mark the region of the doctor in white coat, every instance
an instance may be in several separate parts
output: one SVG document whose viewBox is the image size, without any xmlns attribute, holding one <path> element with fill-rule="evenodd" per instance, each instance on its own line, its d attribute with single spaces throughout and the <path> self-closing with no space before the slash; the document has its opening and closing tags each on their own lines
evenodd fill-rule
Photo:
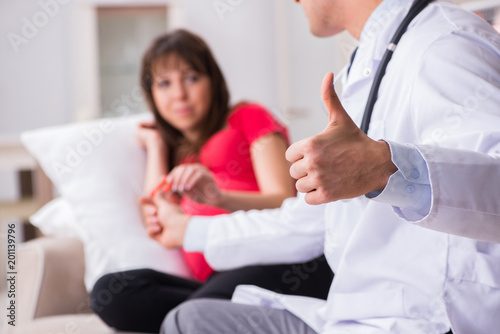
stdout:
<svg viewBox="0 0 500 334">
<path fill-rule="evenodd" d="M 359 40 L 359 46 L 343 82 L 343 91 L 339 102 L 332 86 L 332 75 L 328 74 L 323 82 L 322 95 L 330 115 L 329 123 L 322 133 L 292 145 L 286 156 L 292 162 L 291 173 L 297 180 L 297 190 L 306 194 L 285 201 L 280 209 L 242 212 L 216 217 L 187 217 L 160 197 L 156 197 L 159 218 L 164 230 L 163 244 L 169 247 L 184 245 L 185 249 L 203 251 L 209 263 L 218 271 L 251 264 L 296 262 L 310 260 L 323 251 L 335 275 L 327 301 L 278 294 L 248 286 L 238 287 L 232 302 L 205 300 L 187 302 L 171 312 L 163 323 L 163 333 L 371 333 L 402 333 L 443 334 L 451 328 L 455 334 L 488 334 L 500 332 L 500 151 L 500 37 L 486 22 L 451 3 L 438 0 L 431 3 L 414 19 L 398 45 L 382 82 L 367 136 L 358 129 L 375 74 L 391 38 L 412 4 L 411 0 L 300 0 L 315 36 L 329 36 L 346 29 Z"/>
</svg>

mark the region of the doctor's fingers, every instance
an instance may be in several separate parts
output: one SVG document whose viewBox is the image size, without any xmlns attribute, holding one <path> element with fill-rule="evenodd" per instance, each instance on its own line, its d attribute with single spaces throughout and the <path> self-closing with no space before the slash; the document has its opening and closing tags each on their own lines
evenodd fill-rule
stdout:
<svg viewBox="0 0 500 334">
<path fill-rule="evenodd" d="M 309 138 L 305 138 L 293 144 L 286 150 L 285 155 L 286 159 L 290 162 L 293 163 L 303 158 L 304 156 L 305 144 L 306 146 Z"/>
<path fill-rule="evenodd" d="M 306 203 L 313 205 L 317 205 L 327 203 L 332 201 L 333 200 L 328 200 L 328 193 L 327 195 L 324 188 L 320 188 L 309 192 L 305 195 L 305 199 Z"/>
<path fill-rule="evenodd" d="M 307 176 L 301 178 L 297 180 L 295 184 L 297 191 L 301 192 L 302 193 L 308 193 L 312 191 L 316 190 L 317 186 L 318 186 L 318 182 L 314 180 L 314 179 L 311 175 L 307 175 Z"/>
<path fill-rule="evenodd" d="M 293 178 L 298 180 L 299 179 L 307 176 L 308 174 L 308 165 L 305 160 L 306 159 L 302 158 L 294 163 L 290 166 L 290 174 Z"/>
</svg>

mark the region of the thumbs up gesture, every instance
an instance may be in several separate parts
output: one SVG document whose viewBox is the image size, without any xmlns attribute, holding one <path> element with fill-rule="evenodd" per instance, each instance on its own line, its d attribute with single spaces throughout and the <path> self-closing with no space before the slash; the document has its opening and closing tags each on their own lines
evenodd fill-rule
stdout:
<svg viewBox="0 0 500 334">
<path fill-rule="evenodd" d="M 329 120 L 325 129 L 317 135 L 302 140 L 290 146 L 286 153 L 286 159 L 292 163 L 290 170 L 291 177 L 297 179 L 296 187 L 299 192 L 306 193 L 305 199 L 308 204 L 318 204 L 330 202 L 342 199 L 354 198 L 376 190 L 383 190 L 387 184 L 389 177 L 398 170 L 391 160 L 391 152 L 388 144 L 383 141 L 374 141 L 360 130 L 343 108 L 333 86 L 333 73 L 329 73 L 324 76 L 321 90 L 322 98 L 329 113 Z"/>
</svg>

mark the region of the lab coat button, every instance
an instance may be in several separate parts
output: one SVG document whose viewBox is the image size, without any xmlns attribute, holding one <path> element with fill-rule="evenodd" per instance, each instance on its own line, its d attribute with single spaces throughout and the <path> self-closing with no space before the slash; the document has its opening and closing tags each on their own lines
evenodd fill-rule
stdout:
<svg viewBox="0 0 500 334">
<path fill-rule="evenodd" d="M 414 192 L 415 188 L 413 185 L 408 185 L 406 188 L 406 193 L 411 194 Z"/>
<path fill-rule="evenodd" d="M 418 170 L 415 168 L 411 171 L 411 175 L 414 179 L 418 179 L 420 175 Z"/>
<path fill-rule="evenodd" d="M 370 68 L 366 68 L 363 70 L 363 74 L 365 77 L 369 77 L 371 73 L 371 69 Z"/>
</svg>

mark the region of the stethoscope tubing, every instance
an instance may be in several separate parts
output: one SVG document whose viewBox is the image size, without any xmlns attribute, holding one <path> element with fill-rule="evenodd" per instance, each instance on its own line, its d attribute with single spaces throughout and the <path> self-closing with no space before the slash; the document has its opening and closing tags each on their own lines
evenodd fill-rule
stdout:
<svg viewBox="0 0 500 334">
<path fill-rule="evenodd" d="M 387 66 L 390 61 L 399 41 L 406 31 L 409 25 L 413 20 L 432 0 L 416 0 L 411 7 L 408 13 L 393 36 L 385 52 L 375 76 L 369 95 L 365 109 L 360 129 L 367 135 L 371 118 L 375 104 L 378 98 L 378 94 L 381 82 L 386 72 Z"/>
</svg>

